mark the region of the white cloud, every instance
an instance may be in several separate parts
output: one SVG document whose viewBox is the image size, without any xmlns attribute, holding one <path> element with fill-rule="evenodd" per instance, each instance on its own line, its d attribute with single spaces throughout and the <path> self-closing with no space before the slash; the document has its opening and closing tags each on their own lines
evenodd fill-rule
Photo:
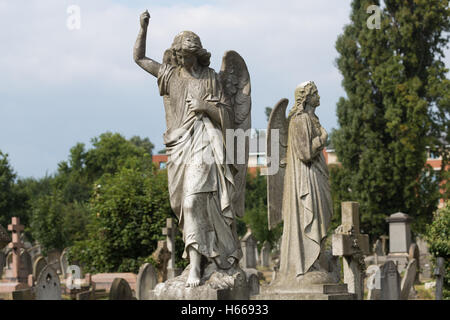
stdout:
<svg viewBox="0 0 450 320">
<path fill-rule="evenodd" d="M 158 147 L 162 147 L 162 134 L 165 129 L 164 114 L 154 79 L 136 66 L 132 58 L 132 51 L 139 27 L 139 14 L 147 8 L 136 8 L 111 0 L 88 1 L 84 0 L 63 1 L 59 0 L 0 0 L 1 27 L 0 34 L 2 49 L 0 56 L 0 91 L 9 101 L 0 102 L 0 136 L 0 149 L 10 153 L 19 174 L 41 176 L 47 170 L 56 170 L 56 163 L 66 158 L 69 149 L 76 141 L 84 141 L 107 130 L 118 131 L 128 136 L 135 134 L 149 137 Z M 252 78 L 253 123 L 256 128 L 265 126 L 264 106 L 273 106 L 280 98 L 286 97 L 292 101 L 294 88 L 303 81 L 314 80 L 318 86 L 322 99 L 318 114 L 327 129 L 336 126 L 335 107 L 337 100 L 344 93 L 340 85 L 341 77 L 333 62 L 337 54 L 334 48 L 336 39 L 349 19 L 351 1 L 334 1 L 324 0 L 308 1 L 286 0 L 281 3 L 272 0 L 232 1 L 219 0 L 198 4 L 177 3 L 160 1 L 153 5 L 149 0 L 147 5 L 152 17 L 150 22 L 147 55 L 158 60 L 171 44 L 174 36 L 182 30 L 191 30 L 199 34 L 205 47 L 212 53 L 212 67 L 218 71 L 224 51 L 232 49 L 239 52 L 247 62 Z M 81 29 L 73 31 L 66 29 L 67 7 L 74 4 L 81 8 Z M 38 144 L 49 143 L 44 156 Z M 30 130 L 24 139 L 23 127 Z"/>
</svg>

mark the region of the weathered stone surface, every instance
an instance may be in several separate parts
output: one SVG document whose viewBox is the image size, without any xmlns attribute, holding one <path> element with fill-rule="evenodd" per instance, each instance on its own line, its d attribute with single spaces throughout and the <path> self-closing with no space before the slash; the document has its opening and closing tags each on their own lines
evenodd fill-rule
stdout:
<svg viewBox="0 0 450 320">
<path fill-rule="evenodd" d="M 129 284 L 128 283 L 125 279 L 121 278 L 115 278 L 112 283 L 109 295 L 109 300 L 134 300 L 132 291 Z"/>
<path fill-rule="evenodd" d="M 61 290 L 60 281 L 58 276 L 56 272 L 50 265 L 46 265 L 39 275 L 36 281 L 35 294 L 37 300 L 61 300 Z"/>
<path fill-rule="evenodd" d="M 187 267 L 180 276 L 170 279 L 163 283 L 158 284 L 150 293 L 149 300 L 249 300 L 249 289 L 245 272 L 239 268 L 233 267 L 228 270 L 222 270 L 217 268 L 214 263 L 210 263 L 206 268 L 199 287 L 186 287 L 186 281 L 189 274 L 190 265 Z"/>
<path fill-rule="evenodd" d="M 149 300 L 150 291 L 154 289 L 158 282 L 157 272 L 151 263 L 147 263 L 141 266 L 137 277 L 136 290 L 136 298 L 139 300 Z"/>
<path fill-rule="evenodd" d="M 243 254 L 243 259 L 242 257 L 241 264 L 242 268 L 256 268 L 257 262 L 255 249 L 257 244 L 256 240 L 253 235 L 251 230 L 249 229 L 248 228 L 247 232 L 241 240 L 241 246 Z"/>
<path fill-rule="evenodd" d="M 262 268 L 263 267 L 269 267 L 270 263 L 270 257 L 271 247 L 269 242 L 265 241 L 263 244 L 261 251 L 261 256 L 260 260 Z"/>
<path fill-rule="evenodd" d="M 32 275 L 33 273 L 33 278 L 36 280 L 43 269 L 47 266 L 47 262 L 45 258 L 42 256 L 41 256 L 37 258 L 36 259 L 33 265 L 33 270 Z"/>
<path fill-rule="evenodd" d="M 409 263 L 406 269 L 406 271 L 402 279 L 401 284 L 401 288 L 400 299 L 403 300 L 408 300 L 408 298 L 410 294 L 411 289 L 415 290 L 414 289 L 414 283 L 416 278 L 417 268 L 417 262 L 418 261 L 413 258 Z"/>
<path fill-rule="evenodd" d="M 21 274 L 24 276 L 28 277 L 28 275 L 33 274 L 33 268 L 32 259 L 30 255 L 27 251 L 23 250 L 22 251 L 20 255 L 21 265 L 20 263 L 21 270 Z"/>
<path fill-rule="evenodd" d="M 411 218 L 407 214 L 399 212 L 391 215 L 386 220 L 389 224 L 389 253 L 408 253 L 409 247 L 411 243 L 411 235 L 410 226 Z"/>
<path fill-rule="evenodd" d="M 383 265 L 381 267 L 381 285 L 380 300 L 399 300 L 401 291 L 401 279 L 396 266 L 393 261 L 388 261 Z"/>
</svg>

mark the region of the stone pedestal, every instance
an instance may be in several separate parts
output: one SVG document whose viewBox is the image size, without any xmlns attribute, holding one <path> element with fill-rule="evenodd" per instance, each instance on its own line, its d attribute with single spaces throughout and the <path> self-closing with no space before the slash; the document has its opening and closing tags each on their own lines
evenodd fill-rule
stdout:
<svg viewBox="0 0 450 320">
<path fill-rule="evenodd" d="M 399 273 L 405 270 L 408 264 L 409 250 L 411 243 L 411 238 L 410 223 L 412 219 L 405 213 L 398 212 L 389 216 L 386 220 L 389 224 L 389 253 L 387 259 L 396 263 Z"/>
<path fill-rule="evenodd" d="M 262 294 L 252 297 L 252 300 L 355 300 L 355 294 L 349 293 L 346 284 L 311 284 L 297 289 L 283 290 L 275 290 L 268 287 L 261 287 Z"/>
<path fill-rule="evenodd" d="M 249 300 L 250 296 L 250 289 L 247 282 L 245 272 L 237 267 L 227 270 L 218 270 L 212 262 L 205 270 L 200 286 L 194 288 L 186 287 L 186 281 L 188 277 L 190 266 L 187 267 L 180 276 L 170 279 L 163 283 L 158 284 L 154 289 L 149 292 L 148 296 L 148 300 Z"/>
</svg>

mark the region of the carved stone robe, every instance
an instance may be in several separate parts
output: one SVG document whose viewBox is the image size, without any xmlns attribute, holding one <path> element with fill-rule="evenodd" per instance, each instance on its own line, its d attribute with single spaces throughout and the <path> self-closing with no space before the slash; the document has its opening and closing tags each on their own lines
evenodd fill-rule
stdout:
<svg viewBox="0 0 450 320">
<path fill-rule="evenodd" d="M 214 70 L 204 67 L 199 80 L 184 74 L 180 68 L 167 64 L 163 64 L 158 75 L 158 84 L 160 92 L 164 99 L 167 127 L 164 139 L 168 156 L 167 171 L 171 206 L 179 220 L 179 224 L 183 230 L 183 239 L 185 243 L 185 249 L 191 245 L 205 257 L 219 259 L 225 266 L 228 258 L 233 257 L 239 260 L 242 256 L 235 225 L 235 216 L 232 206 L 232 197 L 235 190 L 233 177 L 235 173 L 233 165 L 225 164 L 224 143 L 225 130 L 232 127 L 233 113 L 223 94 L 218 77 Z M 189 110 L 186 100 L 191 98 L 205 100 L 216 105 L 220 112 L 221 118 L 220 124 L 213 123 L 207 115 L 202 113 L 195 113 Z M 182 257 L 187 256 L 186 249 Z"/>
<path fill-rule="evenodd" d="M 332 202 L 328 174 L 328 169 L 320 145 L 320 129 L 315 125 L 311 115 L 305 112 L 301 112 L 293 115 L 290 119 L 288 133 L 287 163 L 284 182 L 283 208 L 282 212 L 284 223 L 281 248 L 280 265 L 280 273 L 287 276 L 288 281 L 292 281 L 297 277 L 306 273 L 319 257 L 322 242 L 325 238 L 332 214 Z"/>
</svg>

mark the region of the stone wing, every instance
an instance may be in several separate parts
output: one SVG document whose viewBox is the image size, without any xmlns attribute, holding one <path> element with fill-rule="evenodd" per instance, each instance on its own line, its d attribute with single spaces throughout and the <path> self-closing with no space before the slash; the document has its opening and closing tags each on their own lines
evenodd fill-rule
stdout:
<svg viewBox="0 0 450 320">
<path fill-rule="evenodd" d="M 288 99 L 281 99 L 275 106 L 269 118 L 267 136 L 267 157 L 268 161 L 267 166 L 276 165 L 271 163 L 270 162 L 273 152 L 279 151 L 279 169 L 277 173 L 267 176 L 267 190 L 268 212 L 268 226 L 269 230 L 275 228 L 282 220 L 282 212 L 283 198 L 284 182 L 286 162 L 286 158 L 288 135 L 288 122 L 286 118 L 286 111 L 289 101 Z M 272 146 L 271 142 L 274 128 L 279 130 L 279 144 L 277 144 L 278 150 L 272 150 Z"/>
<path fill-rule="evenodd" d="M 233 109 L 234 117 L 234 129 L 241 129 L 245 132 L 250 133 L 251 123 L 251 91 L 250 76 L 244 59 L 235 51 L 227 51 L 223 57 L 221 70 L 219 74 L 219 78 L 225 93 Z M 247 170 L 249 153 L 249 134 L 245 139 L 245 164 L 240 164 L 235 162 L 235 167 L 237 171 L 235 178 L 236 193 L 233 198 L 233 207 L 236 214 L 240 217 L 244 216 L 245 202 L 245 187 Z M 235 144 L 234 156 L 239 152 L 243 150 L 237 150 L 238 145 Z"/>
</svg>

